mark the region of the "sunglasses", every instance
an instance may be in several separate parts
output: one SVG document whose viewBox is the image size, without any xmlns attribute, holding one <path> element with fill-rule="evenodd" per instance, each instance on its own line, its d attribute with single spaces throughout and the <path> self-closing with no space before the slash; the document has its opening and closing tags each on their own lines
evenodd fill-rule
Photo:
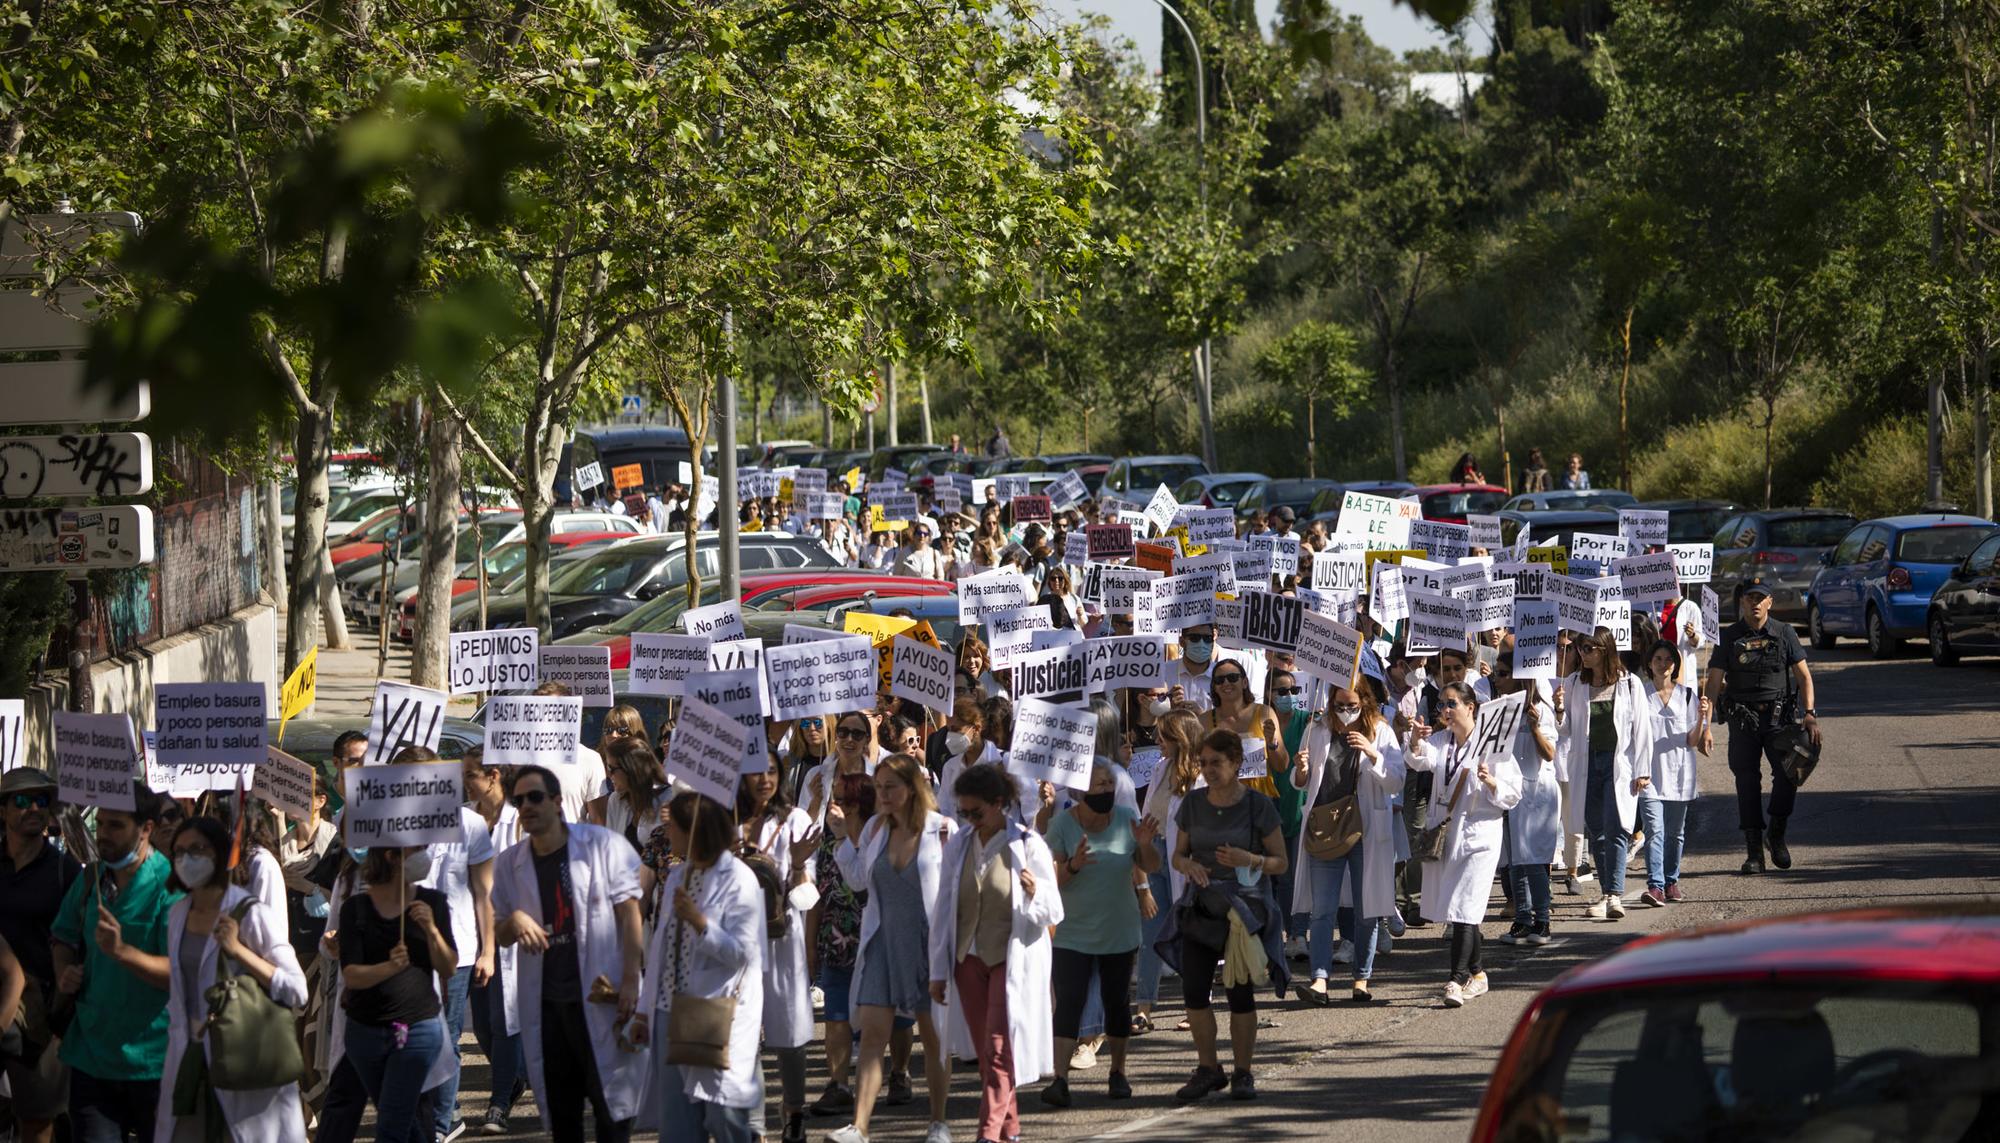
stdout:
<svg viewBox="0 0 2000 1143">
<path fill-rule="evenodd" d="M 611 737 L 630 737 L 633 733 L 631 730 L 623 728 L 610 728 L 605 731 L 605 735 Z"/>
<path fill-rule="evenodd" d="M 1297 696 L 1303 694 L 1303 688 L 1298 686 L 1276 688 L 1274 693 L 1281 696 Z"/>
<path fill-rule="evenodd" d="M 540 806 L 549 800 L 549 795 L 543 790 L 531 790 L 515 794 L 509 800 L 512 805 L 518 809 L 528 805 Z"/>
<path fill-rule="evenodd" d="M 1219 685 L 1240 685 L 1244 680 L 1244 675 L 1240 675 L 1219 676 L 1215 676 L 1213 680 L 1214 684 Z"/>
<path fill-rule="evenodd" d="M 869 733 L 866 729 L 859 729 L 843 727 L 836 730 L 836 737 L 842 740 L 855 741 L 865 740 Z"/>
<path fill-rule="evenodd" d="M 1458 709 L 1463 707 L 1463 704 L 1456 700 L 1447 699 L 1439 702 L 1439 709 Z"/>
<path fill-rule="evenodd" d="M 800 728 L 806 730 L 819 730 L 824 728 L 824 723 L 822 719 L 816 718 L 809 718 L 800 720 Z"/>
<path fill-rule="evenodd" d="M 38 808 L 47 810 L 52 804 L 52 796 L 46 792 L 36 793 L 23 792 L 12 795 L 12 805 L 18 809 Z"/>
</svg>

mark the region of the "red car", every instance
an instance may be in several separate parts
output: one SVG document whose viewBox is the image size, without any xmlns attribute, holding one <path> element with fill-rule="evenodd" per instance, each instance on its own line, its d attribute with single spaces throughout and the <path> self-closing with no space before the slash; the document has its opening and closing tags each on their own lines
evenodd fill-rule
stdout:
<svg viewBox="0 0 2000 1143">
<path fill-rule="evenodd" d="M 1559 1140 L 1992 1140 L 2000 1137 L 2000 915 L 1990 904 L 1876 909 L 1772 918 L 1642 939 L 1603 959 L 1568 971 L 1540 994 L 1521 1016 L 1495 1068 L 1473 1134 L 1474 1143 L 1555 1143 Z"/>
<path fill-rule="evenodd" d="M 1508 489 L 1488 484 L 1438 484 L 1418 487 L 1401 495 L 1402 500 L 1415 499 L 1420 502 L 1424 519 L 1464 525 L 1468 514 L 1494 514 L 1510 496 Z"/>
</svg>

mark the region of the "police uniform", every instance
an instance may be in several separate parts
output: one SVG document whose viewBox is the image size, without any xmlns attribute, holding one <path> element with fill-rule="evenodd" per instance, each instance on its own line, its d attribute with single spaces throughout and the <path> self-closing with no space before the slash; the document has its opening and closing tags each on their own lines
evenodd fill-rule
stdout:
<svg viewBox="0 0 2000 1143">
<path fill-rule="evenodd" d="M 1753 629 L 1741 618 L 1724 628 L 1710 667 L 1725 674 L 1719 715 L 1730 727 L 1728 762 L 1736 783 L 1740 828 L 1745 829 L 1750 853 L 1745 872 L 1761 871 L 1765 821 L 1762 804 L 1762 770 L 1766 757 L 1773 777 L 1768 816 L 1771 847 L 1782 849 L 1787 820 L 1793 809 L 1797 790 L 1781 764 L 1784 751 L 1778 737 L 1804 715 L 1791 669 L 1806 659 L 1805 649 L 1792 626 L 1770 617 L 1761 629 Z"/>
</svg>

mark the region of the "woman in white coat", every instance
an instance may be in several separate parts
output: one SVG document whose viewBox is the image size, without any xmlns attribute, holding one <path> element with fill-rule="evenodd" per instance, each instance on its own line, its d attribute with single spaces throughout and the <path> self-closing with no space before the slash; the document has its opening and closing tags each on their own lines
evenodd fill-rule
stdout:
<svg viewBox="0 0 2000 1143">
<path fill-rule="evenodd" d="M 1503 943 L 1539 946 L 1549 943 L 1551 912 L 1551 858 L 1562 842 L 1561 799 L 1556 763 L 1559 737 L 1553 709 L 1536 681 L 1517 682 L 1513 676 L 1513 635 L 1504 639 L 1490 679 L 1493 694 L 1500 697 L 1519 691 L 1525 694 L 1524 714 L 1515 731 L 1514 759 L 1522 774 L 1522 797 L 1506 814 L 1502 872 L 1509 882 L 1509 893 L 1515 908 L 1514 923 L 1500 939 Z"/>
<path fill-rule="evenodd" d="M 873 748 L 874 724 L 865 712 L 853 711 L 839 715 L 833 722 L 833 752 L 827 760 L 813 767 L 802 780 L 799 804 L 816 824 L 825 822 L 838 776 L 853 773 L 873 774 L 877 764 Z"/>
<path fill-rule="evenodd" d="M 1446 923 L 1452 974 L 1444 989 L 1444 1006 L 1455 1009 L 1490 990 L 1482 962 L 1480 928 L 1501 854 L 1504 813 L 1519 802 L 1522 774 L 1510 756 L 1490 765 L 1483 761 L 1473 740 L 1478 699 L 1471 684 L 1448 683 L 1439 690 L 1438 709 L 1446 728 L 1434 736 L 1426 723 L 1417 723 L 1406 759 L 1409 769 L 1430 772 L 1436 777 L 1425 826 L 1446 825 L 1442 860 L 1424 863 L 1425 909 Z"/>
<path fill-rule="evenodd" d="M 1049 928 L 1063 921 L 1064 909 L 1050 852 L 1042 837 L 1011 820 L 1008 810 L 1020 797 L 1015 779 L 997 766 L 978 766 L 960 774 L 950 794 L 968 828 L 955 834 L 944 847 L 936 903 L 931 913 L 929 939 L 929 987 L 932 1001 L 949 1006 L 951 1054 L 977 1059 L 981 1080 L 978 1140 L 1005 1140 L 1020 1136 L 1017 1086 L 1038 1081 L 1054 1069 L 1049 997 L 1052 958 Z"/>
<path fill-rule="evenodd" d="M 1308 914 L 1308 952 L 1314 979 L 1298 991 L 1302 1001 L 1323 1005 L 1329 1002 L 1328 981 L 1333 964 L 1335 924 L 1345 889 L 1354 928 L 1341 936 L 1355 949 L 1351 999 L 1364 1002 L 1373 998 L 1369 988 L 1380 925 L 1395 909 L 1395 820 L 1393 800 L 1402 790 L 1407 768 L 1393 729 L 1376 704 L 1346 687 L 1333 690 L 1324 720 L 1311 726 L 1293 768 L 1292 783 L 1300 792 L 1308 825 L 1315 810 L 1353 797 L 1360 812 L 1361 840 L 1337 857 L 1319 858 L 1309 852 L 1312 830 L 1301 828 L 1294 859 L 1301 874 L 1295 877 L 1291 912 Z"/>
<path fill-rule="evenodd" d="M 1618 920 L 1625 915 L 1622 899 L 1630 836 L 1637 823 L 1638 778 L 1645 773 L 1652 740 L 1646 715 L 1646 697 L 1640 680 L 1626 671 L 1611 630 L 1600 626 L 1591 637 L 1575 640 L 1581 663 L 1580 670 L 1561 681 L 1557 710 L 1561 731 L 1560 753 L 1567 759 L 1571 796 L 1566 806 L 1566 828 L 1576 833 L 1579 821 L 1590 842 L 1601 895 L 1586 912 L 1598 920 Z M 1580 783 L 1584 796 L 1575 797 Z"/>
<path fill-rule="evenodd" d="M 882 1080 L 881 1062 L 896 1014 L 915 1018 L 923 1045 L 931 1120 L 926 1143 L 950 1143 L 944 1116 L 950 1067 L 936 1030 L 943 1011 L 929 995 L 929 931 L 940 889 L 944 847 L 956 828 L 937 812 L 929 781 L 919 761 L 909 754 L 893 754 L 883 758 L 875 770 L 876 813 L 855 840 L 844 840 L 836 851 L 835 860 L 845 884 L 866 894 L 849 1003 L 861 1033 L 853 1123 L 829 1134 L 832 1143 L 866 1143 L 868 1124 Z M 828 829 L 844 830 L 844 812 L 837 805 L 827 814 Z"/>
<path fill-rule="evenodd" d="M 304 1143 L 305 1127 L 297 1083 L 250 1091 L 223 1091 L 207 1082 L 207 1041 L 196 1034 L 208 1017 L 206 994 L 221 973 L 220 957 L 232 960 L 230 973 L 251 978 L 280 1004 L 298 1010 L 307 1000 L 306 982 L 283 919 L 242 887 L 232 884 L 226 864 L 231 836 L 213 818 L 197 817 L 182 822 L 170 844 L 173 872 L 169 887 L 189 893 L 170 908 L 167 950 L 169 965 L 169 1039 L 156 1114 L 156 1141 L 197 1143 L 224 1133 L 235 1143 Z M 200 1068 L 200 1080 L 187 1082 L 187 1093 L 178 1092 L 188 1068 Z"/>
<path fill-rule="evenodd" d="M 764 1007 L 763 963 L 767 940 L 765 899 L 754 873 L 730 852 L 732 825 L 728 809 L 707 797 L 684 790 L 668 804 L 665 826 L 672 849 L 681 859 L 665 883 L 665 900 L 650 941 L 640 1007 L 630 1026 L 630 1037 L 636 1044 L 651 1044 L 659 1138 L 682 1143 L 751 1143 L 751 1113 L 764 1102 L 758 1059 Z M 669 1063 L 669 1026 L 675 997 L 735 998 L 723 1068 Z"/>
<path fill-rule="evenodd" d="M 1663 640 L 1652 649 L 1647 662 L 1646 708 L 1652 732 L 1646 764 L 1635 783 L 1640 786 L 1639 807 L 1645 838 L 1647 888 L 1639 899 L 1648 906 L 1659 907 L 1684 899 L 1679 883 L 1688 808 L 1698 795 L 1696 752 L 1702 700 L 1692 685 L 1683 684 L 1681 651 L 1673 644 Z"/>
<path fill-rule="evenodd" d="M 783 796 L 784 764 L 776 751 L 770 751 L 765 771 L 741 776 L 736 813 L 744 846 L 774 861 L 788 896 L 785 932 L 772 935 L 763 964 L 763 1041 L 778 1057 L 784 1143 L 803 1143 L 805 1138 L 806 1050 L 815 1032 L 808 966 L 806 913 L 817 903 L 814 859 L 822 833 L 809 817 Z"/>
</svg>

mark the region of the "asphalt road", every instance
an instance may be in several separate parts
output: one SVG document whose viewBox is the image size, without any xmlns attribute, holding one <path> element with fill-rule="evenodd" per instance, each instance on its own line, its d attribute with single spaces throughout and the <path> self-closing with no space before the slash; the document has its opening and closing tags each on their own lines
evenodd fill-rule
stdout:
<svg viewBox="0 0 2000 1143">
<path fill-rule="evenodd" d="M 1073 1108 L 1057 1112 L 1040 1105 L 1037 1085 L 1022 1094 L 1024 1139 L 1255 1140 L 1322 1139 L 1335 1123 L 1344 1142 L 1465 1140 L 1499 1050 L 1533 993 L 1565 970 L 1643 934 L 1739 919 L 1830 908 L 2000 896 L 2000 659 L 1975 660 L 1951 670 L 1933 668 L 1913 644 L 1904 658 L 1877 663 L 1855 649 L 1816 654 L 1817 705 L 1828 744 L 1825 760 L 1799 801 L 1790 836 L 1795 868 L 1754 878 L 1736 874 L 1743 855 L 1723 741 L 1701 767 L 1702 795 L 1691 816 L 1683 886 L 1690 900 L 1664 909 L 1633 908 L 1623 922 L 1592 922 L 1584 916 L 1585 899 L 1556 892 L 1556 941 L 1538 950 L 1498 944 L 1505 923 L 1488 923 L 1485 961 L 1495 991 L 1454 1012 L 1438 1004 L 1447 965 L 1439 926 L 1413 931 L 1377 962 L 1372 1006 L 1311 1009 L 1260 1002 L 1275 1025 L 1259 1031 L 1258 1101 L 1175 1107 L 1171 1096 L 1194 1063 L 1190 1040 L 1172 1028 L 1179 1015 L 1175 979 L 1167 980 L 1160 1031 L 1135 1039 L 1127 1069 L 1136 1098 L 1116 1104 L 1104 1098 L 1105 1065 L 1072 1075 Z M 917 1103 L 879 1110 L 871 1137 L 885 1141 L 920 1140 L 926 1127 L 920 1068 Z M 969 1066 L 955 1076 L 949 1110 L 956 1139 L 974 1139 L 978 1084 Z M 469 1041 L 463 1107 L 483 1110 L 486 1070 Z M 520 1139 L 541 1137 L 525 1107 L 514 1121 Z M 814 1143 L 843 1120 L 808 1120 Z M 813 1092 L 824 1082 L 823 1059 L 814 1049 Z"/>
</svg>

